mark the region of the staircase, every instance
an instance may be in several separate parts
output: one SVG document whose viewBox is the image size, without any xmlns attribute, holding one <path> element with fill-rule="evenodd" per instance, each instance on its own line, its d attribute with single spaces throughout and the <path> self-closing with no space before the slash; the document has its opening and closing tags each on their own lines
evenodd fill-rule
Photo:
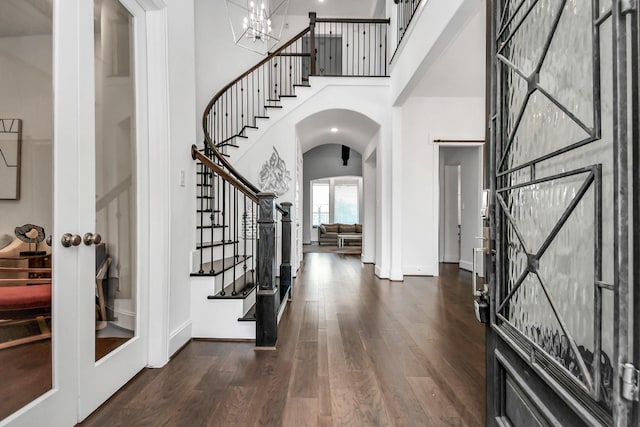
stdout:
<svg viewBox="0 0 640 427">
<path fill-rule="evenodd" d="M 310 87 L 310 76 L 387 77 L 387 28 L 390 20 L 360 19 L 319 19 L 311 12 L 309 26 L 219 91 L 208 104 L 203 115 L 204 146 L 192 146 L 192 156 L 197 162 L 197 246 L 192 254 L 191 307 L 194 338 L 203 338 L 255 340 L 258 346 L 274 346 L 277 338 L 277 320 L 291 294 L 291 236 L 290 203 L 275 204 L 274 194 L 264 194 L 233 167 L 233 155 L 275 112 L 281 111 L 288 102 L 295 104 L 299 89 Z M 281 264 L 276 272 L 276 254 L 280 254 Z M 281 224 L 277 223 L 277 212 L 281 214 Z M 282 240 L 282 247 L 275 247 L 278 240 Z"/>
</svg>

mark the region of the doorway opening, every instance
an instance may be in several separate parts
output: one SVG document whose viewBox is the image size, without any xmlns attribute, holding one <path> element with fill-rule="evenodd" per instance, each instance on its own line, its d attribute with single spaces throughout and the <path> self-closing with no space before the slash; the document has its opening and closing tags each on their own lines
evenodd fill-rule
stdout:
<svg viewBox="0 0 640 427">
<path fill-rule="evenodd" d="M 457 263 L 462 270 L 473 271 L 473 254 L 474 248 L 481 246 L 482 224 L 481 210 L 482 206 L 483 147 L 482 143 L 452 143 L 438 145 L 439 165 L 439 263 Z M 480 277 L 484 276 L 482 260 L 478 261 L 476 272 Z"/>
</svg>

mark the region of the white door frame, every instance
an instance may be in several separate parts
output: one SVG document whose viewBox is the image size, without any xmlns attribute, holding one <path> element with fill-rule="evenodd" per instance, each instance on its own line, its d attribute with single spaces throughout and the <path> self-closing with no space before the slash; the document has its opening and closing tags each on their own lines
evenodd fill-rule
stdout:
<svg viewBox="0 0 640 427">
<path fill-rule="evenodd" d="M 97 362 L 93 361 L 93 354 L 82 353 L 82 348 L 92 348 L 92 331 L 87 328 L 79 333 L 80 340 L 79 355 L 80 359 L 78 420 L 84 419 L 152 360 L 155 366 L 161 366 L 169 360 L 169 323 L 168 286 L 170 250 L 170 182 L 165 170 L 169 170 L 168 103 L 168 75 L 166 9 L 161 1 L 118 0 L 137 17 L 134 21 L 136 102 L 136 218 L 136 259 L 136 284 L 138 291 L 136 302 L 136 330 L 133 338 Z M 86 143 L 83 148 L 88 150 L 82 158 L 93 158 L 94 147 Z M 86 260 L 80 265 L 92 265 L 93 251 L 85 251 Z M 84 287 L 85 295 L 80 294 L 81 300 L 86 302 L 93 291 Z M 93 192 L 94 182 L 89 179 L 84 184 L 93 186 L 83 191 Z M 88 78 L 91 82 L 91 94 L 96 93 L 93 78 Z M 81 319 L 92 317 L 87 308 Z M 93 2 L 91 2 L 91 16 L 93 16 Z M 80 304 L 79 309 L 87 305 Z"/>
</svg>

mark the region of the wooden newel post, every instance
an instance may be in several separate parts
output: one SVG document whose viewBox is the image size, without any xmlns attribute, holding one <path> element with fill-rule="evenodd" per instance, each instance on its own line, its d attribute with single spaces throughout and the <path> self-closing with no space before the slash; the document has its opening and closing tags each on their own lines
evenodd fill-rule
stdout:
<svg viewBox="0 0 640 427">
<path fill-rule="evenodd" d="M 310 30 L 310 51 L 309 49 L 310 55 L 310 75 L 316 75 L 316 53 L 315 32 L 316 16 L 316 12 L 309 12 L 310 24 L 309 26 Z"/>
<path fill-rule="evenodd" d="M 291 211 L 292 203 L 288 202 L 285 202 L 280 205 L 286 213 L 283 213 L 281 222 L 282 224 L 282 253 L 280 269 L 280 301 L 287 297 L 291 300 L 292 294 L 292 277 L 291 254 Z"/>
<path fill-rule="evenodd" d="M 275 347 L 277 339 L 277 318 L 279 303 L 278 291 L 275 280 L 276 256 L 275 250 L 276 246 L 275 193 L 258 193 L 259 202 L 258 225 L 259 241 L 257 257 L 258 286 L 256 300 L 256 347 Z"/>
</svg>

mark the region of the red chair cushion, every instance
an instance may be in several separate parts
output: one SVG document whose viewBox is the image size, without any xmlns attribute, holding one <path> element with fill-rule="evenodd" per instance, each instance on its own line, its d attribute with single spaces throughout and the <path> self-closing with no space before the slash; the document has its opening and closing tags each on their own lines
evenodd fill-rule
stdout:
<svg viewBox="0 0 640 427">
<path fill-rule="evenodd" d="M 27 317 L 36 313 L 46 313 L 50 312 L 51 306 L 51 284 L 43 284 L 39 285 L 0 287 L 0 318 L 4 319 L 11 318 L 20 317 L 21 314 Z"/>
</svg>

